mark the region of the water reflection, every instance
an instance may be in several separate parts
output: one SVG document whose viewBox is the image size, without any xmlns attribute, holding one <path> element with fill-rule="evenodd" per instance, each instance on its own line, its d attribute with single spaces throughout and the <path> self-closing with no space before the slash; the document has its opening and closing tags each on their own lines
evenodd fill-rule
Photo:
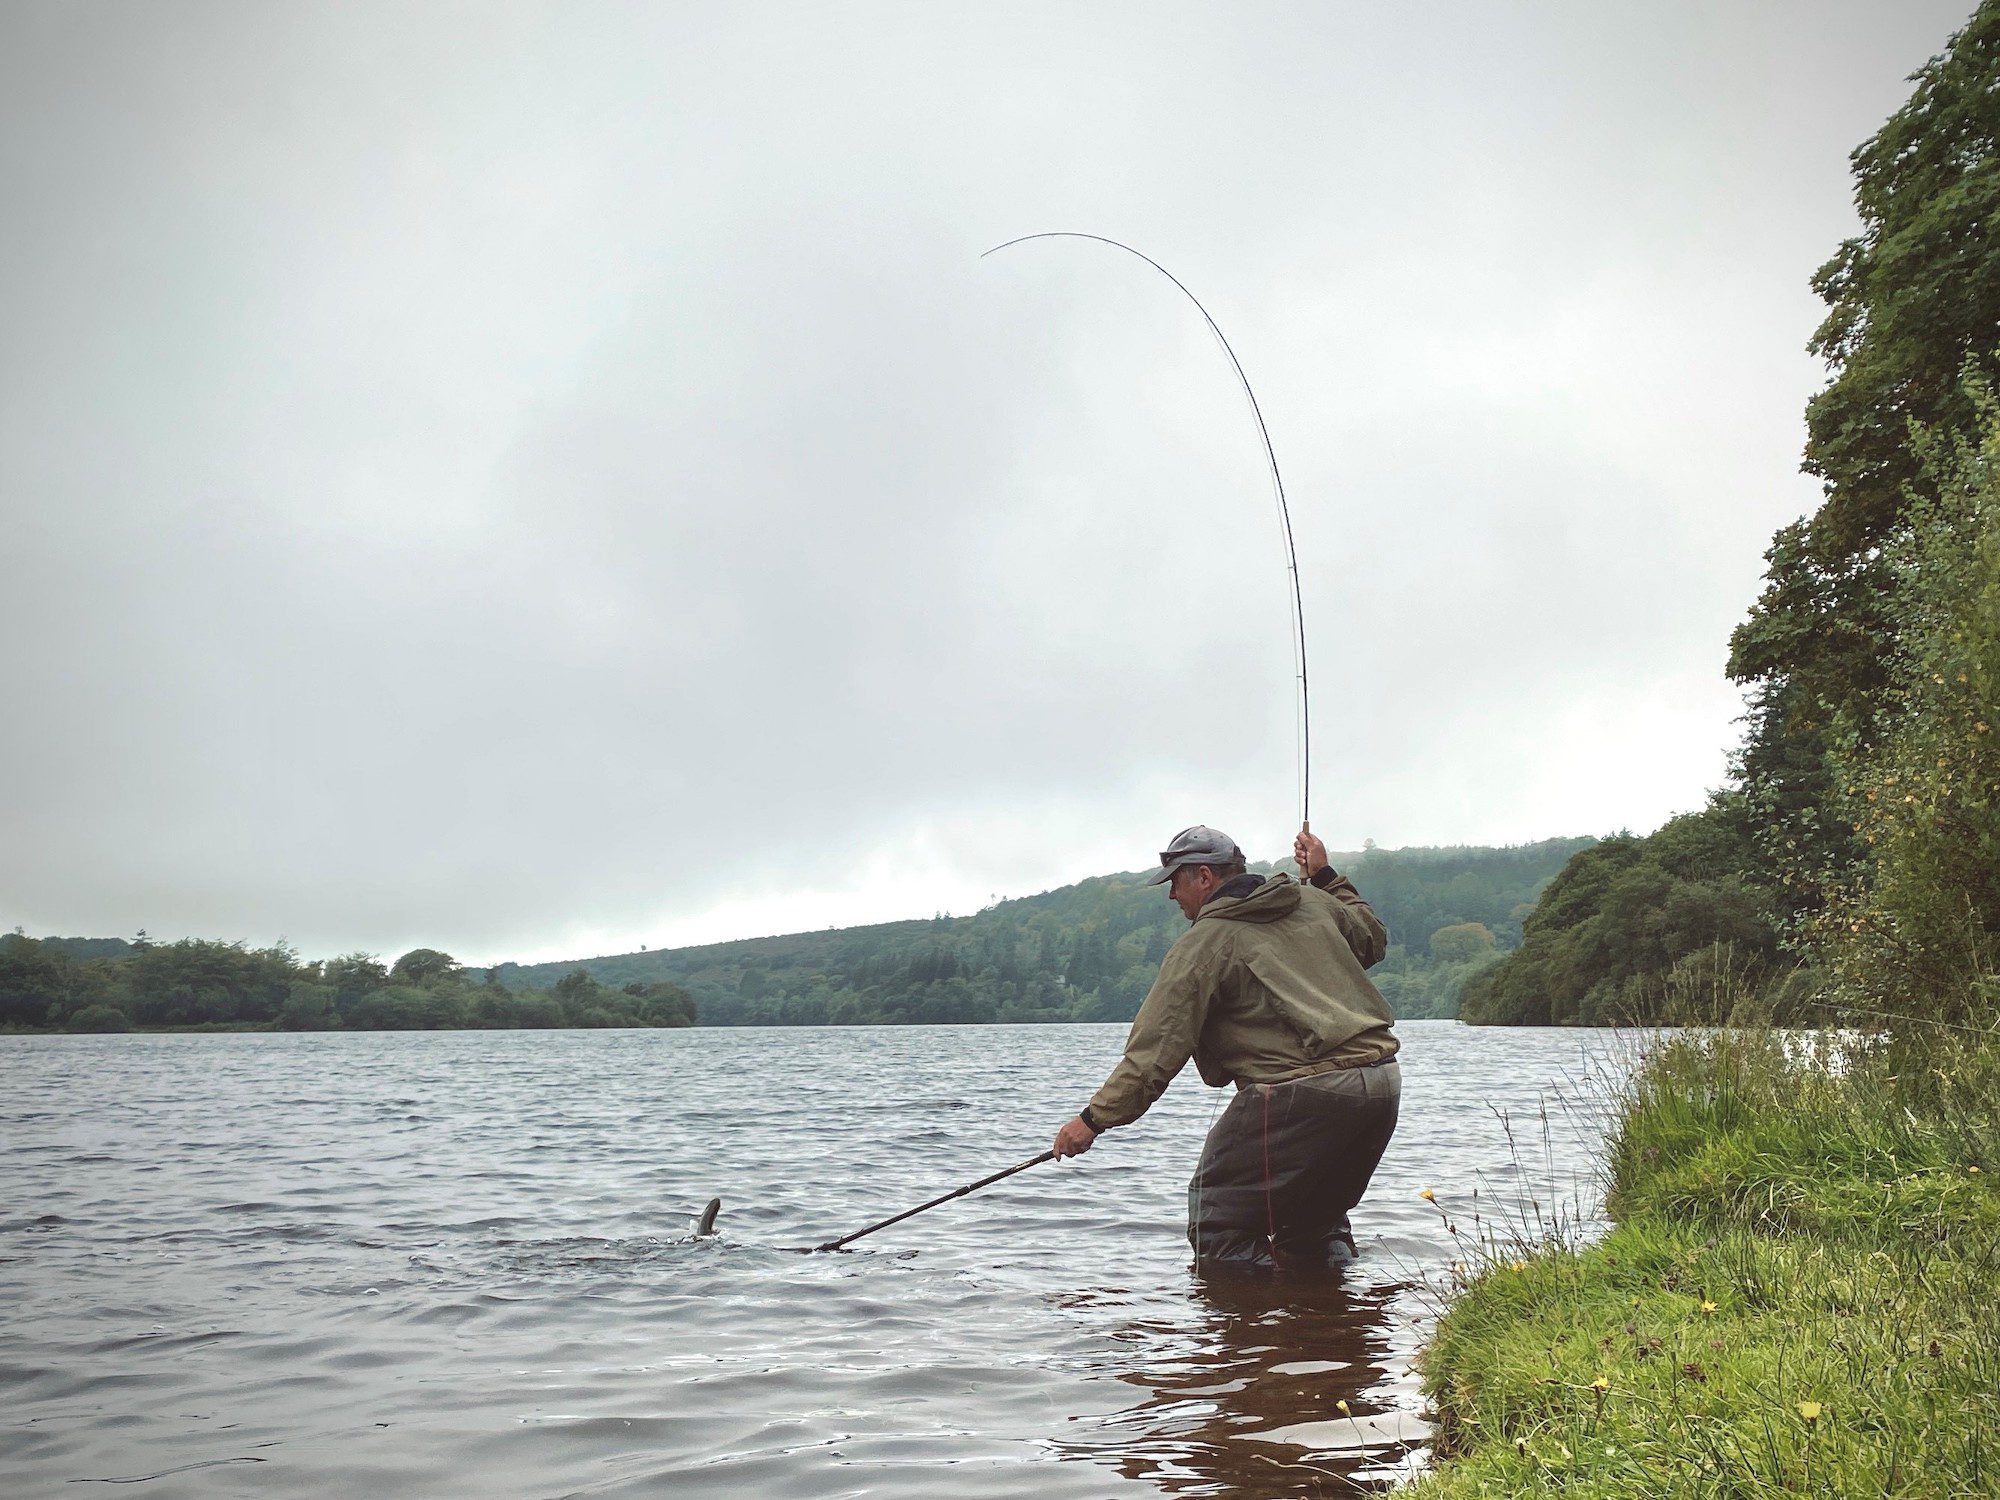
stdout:
<svg viewBox="0 0 2000 1500">
<path fill-rule="evenodd" d="M 1408 1474 L 1421 1459 L 1429 1428 L 1412 1414 L 1406 1285 L 1370 1279 L 1360 1268 L 1309 1273 L 1204 1268 L 1188 1274 L 1188 1318 L 1183 1324 L 1135 1319 L 1118 1338 L 1129 1352 L 1116 1378 L 1145 1392 L 1144 1399 L 1102 1420 L 1088 1439 L 1063 1444 L 1068 1456 L 1112 1465 L 1128 1478 L 1174 1494 L 1340 1495 L 1373 1490 Z"/>
</svg>

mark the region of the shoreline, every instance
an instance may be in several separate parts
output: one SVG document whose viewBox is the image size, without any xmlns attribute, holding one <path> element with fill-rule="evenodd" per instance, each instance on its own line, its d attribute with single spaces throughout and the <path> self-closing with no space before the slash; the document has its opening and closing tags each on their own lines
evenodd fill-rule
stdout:
<svg viewBox="0 0 2000 1500">
<path fill-rule="evenodd" d="M 2000 1278 L 2000 1195 L 1993 1183 L 2000 1056 L 1993 1047 L 1895 1038 L 1829 1068 L 1830 1054 L 1802 1055 L 1778 1036 L 1725 1033 L 1671 1039 L 1648 1059 L 1606 1140 L 1610 1231 L 1589 1245 L 1479 1246 L 1420 1358 L 1426 1396 L 1438 1430 L 1432 1470 L 1408 1490 L 1421 1499 L 1544 1493 L 1553 1484 L 1585 1486 L 1590 1494 L 1740 1495 L 1768 1490 L 1949 1496 L 2000 1490 L 2000 1329 L 1990 1305 Z"/>
</svg>

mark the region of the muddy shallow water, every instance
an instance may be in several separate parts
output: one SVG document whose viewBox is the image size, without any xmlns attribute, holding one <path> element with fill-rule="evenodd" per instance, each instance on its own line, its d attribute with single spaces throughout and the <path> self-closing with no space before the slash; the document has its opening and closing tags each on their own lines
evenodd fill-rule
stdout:
<svg viewBox="0 0 2000 1500">
<path fill-rule="evenodd" d="M 1338 1493 L 1422 1461 L 1426 1431 L 1411 1362 L 1434 1303 L 1422 1286 L 1463 1253 L 1418 1190 L 1431 1186 L 1467 1233 L 1476 1186 L 1481 1219 L 1591 1203 L 1599 1112 L 1586 1076 L 1620 1076 L 1637 1045 L 1628 1036 L 1405 1023 L 1403 1122 L 1355 1224 L 1364 1259 L 1336 1280 L 1197 1278 L 1183 1236 L 1186 1177 L 1221 1096 L 1187 1072 L 1149 1116 L 1073 1163 L 1041 1166 L 830 1255 L 797 1252 L 1041 1150 L 1114 1060 L 1123 1029 L 1107 1026 L 0 1038 L 0 1493 L 10 1496 L 825 1496 L 1069 1496 Z M 693 1239 L 694 1215 L 715 1194 L 725 1199 L 716 1238 Z"/>
</svg>

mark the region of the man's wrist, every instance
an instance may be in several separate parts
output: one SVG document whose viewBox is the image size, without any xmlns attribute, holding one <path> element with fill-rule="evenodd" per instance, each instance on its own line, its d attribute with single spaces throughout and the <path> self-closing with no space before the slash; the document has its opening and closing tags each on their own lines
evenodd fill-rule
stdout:
<svg viewBox="0 0 2000 1500">
<path fill-rule="evenodd" d="M 1316 887 L 1325 890 L 1333 884 L 1339 878 L 1330 863 L 1322 866 L 1309 877 L 1310 883 Z"/>
<path fill-rule="evenodd" d="M 1099 1122 L 1092 1114 L 1090 1107 L 1086 1105 L 1079 1113 L 1077 1117 L 1094 1135 L 1101 1134 L 1106 1127 Z"/>
</svg>

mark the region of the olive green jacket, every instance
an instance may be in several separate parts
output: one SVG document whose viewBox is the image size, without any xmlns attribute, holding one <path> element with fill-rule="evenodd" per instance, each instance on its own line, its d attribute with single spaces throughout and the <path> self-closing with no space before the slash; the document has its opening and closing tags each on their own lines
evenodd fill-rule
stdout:
<svg viewBox="0 0 2000 1500">
<path fill-rule="evenodd" d="M 1092 1122 L 1103 1129 L 1135 1121 L 1160 1096 L 1191 1056 L 1208 1085 L 1280 1082 L 1314 1073 L 1380 1061 L 1396 1053 L 1392 1010 L 1364 973 L 1387 952 L 1387 930 L 1349 881 L 1336 875 L 1327 887 L 1303 886 L 1280 873 L 1241 897 L 1213 897 L 1165 957 L 1160 973 L 1131 1026 L 1123 1057 L 1088 1104 Z"/>
</svg>

